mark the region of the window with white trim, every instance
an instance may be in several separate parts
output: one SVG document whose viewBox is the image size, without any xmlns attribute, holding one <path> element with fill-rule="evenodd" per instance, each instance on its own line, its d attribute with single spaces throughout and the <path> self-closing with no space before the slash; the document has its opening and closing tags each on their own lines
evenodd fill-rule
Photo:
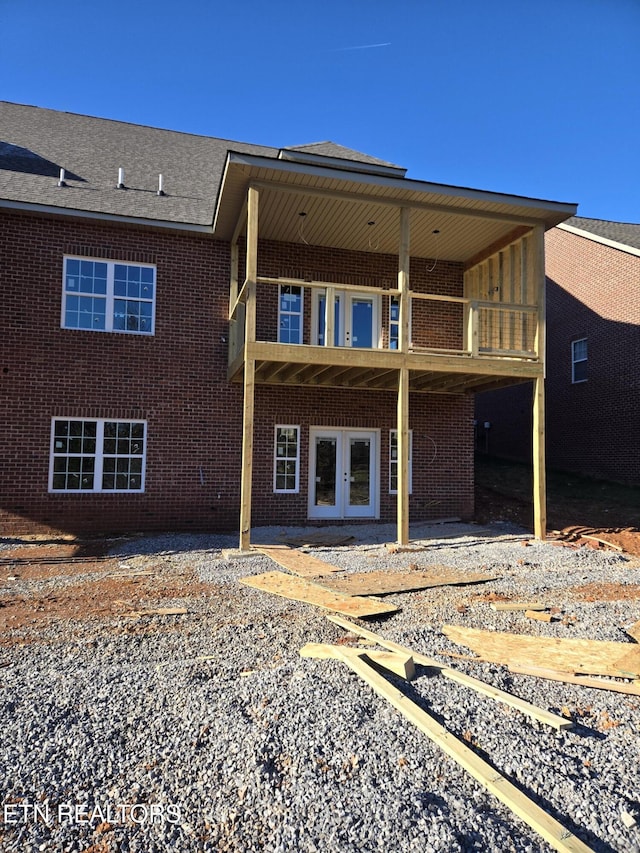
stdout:
<svg viewBox="0 0 640 853">
<path fill-rule="evenodd" d="M 389 437 L 389 494 L 397 494 L 398 482 L 398 435 L 397 430 L 390 430 Z M 412 494 L 412 466 L 413 444 L 413 431 L 409 430 L 409 493 Z"/>
<path fill-rule="evenodd" d="M 571 342 L 572 362 L 572 382 L 573 384 L 587 381 L 587 366 L 588 356 L 587 339 L 585 338 Z"/>
<path fill-rule="evenodd" d="M 55 492 L 144 492 L 146 444 L 146 422 L 140 421 L 97 419 L 56 419 L 52 419 L 49 490 Z"/>
<path fill-rule="evenodd" d="M 303 340 L 303 287 L 293 285 L 280 285 L 278 329 L 278 343 L 302 344 Z"/>
<path fill-rule="evenodd" d="M 400 301 L 398 296 L 390 296 L 389 300 L 389 349 L 393 349 L 397 350 L 399 347 L 399 319 Z"/>
<path fill-rule="evenodd" d="M 275 430 L 274 455 L 274 493 L 299 493 L 300 445 L 300 427 L 289 425 L 276 425 Z"/>
<path fill-rule="evenodd" d="M 119 262 L 75 257 L 64 257 L 62 312 L 61 323 L 62 328 L 153 335 L 154 330 L 156 269 L 153 265 L 123 263 Z"/>
</svg>

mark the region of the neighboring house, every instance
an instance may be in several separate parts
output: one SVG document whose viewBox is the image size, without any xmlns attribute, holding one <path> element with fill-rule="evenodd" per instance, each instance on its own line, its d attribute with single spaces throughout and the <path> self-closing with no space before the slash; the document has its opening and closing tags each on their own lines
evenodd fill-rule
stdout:
<svg viewBox="0 0 640 853">
<path fill-rule="evenodd" d="M 627 484 L 640 485 L 640 225 L 574 217 L 545 234 L 547 311 L 546 436 L 548 466 L 558 469 Z M 531 437 L 531 385 L 477 396 L 476 415 L 479 446 L 493 454 L 516 459 L 527 458 Z"/>
<path fill-rule="evenodd" d="M 476 391 L 533 379 L 538 389 L 536 411 L 542 412 L 544 232 L 575 213 L 575 206 L 407 179 L 402 168 L 330 143 L 275 149 L 1 102 L 0 109 L 0 285 L 3 297 L 0 340 L 3 425 L 0 468 L 1 532 L 49 531 L 238 530 L 241 548 L 249 545 L 251 525 L 397 519 L 399 541 L 407 541 L 409 519 L 473 515 L 473 396 Z M 544 454 L 539 430 L 532 446 L 536 471 L 536 532 L 544 531 Z"/>
</svg>

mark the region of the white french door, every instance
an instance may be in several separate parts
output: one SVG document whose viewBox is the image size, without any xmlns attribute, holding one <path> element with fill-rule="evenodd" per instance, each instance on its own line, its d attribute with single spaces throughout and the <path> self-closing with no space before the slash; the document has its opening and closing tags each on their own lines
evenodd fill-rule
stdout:
<svg viewBox="0 0 640 853">
<path fill-rule="evenodd" d="M 327 297 L 325 291 L 316 291 L 312 312 L 312 326 L 314 330 L 315 344 L 364 348 L 378 348 L 380 338 L 379 313 L 379 297 L 373 294 L 351 291 L 331 290 L 333 297 L 333 310 L 331 318 L 333 329 L 333 340 L 327 342 L 326 334 L 327 324 Z"/>
<path fill-rule="evenodd" d="M 310 431 L 309 518 L 377 518 L 379 513 L 378 501 L 379 491 L 379 451 L 378 430 L 346 430 L 330 428 L 326 429 L 312 427 Z"/>
</svg>

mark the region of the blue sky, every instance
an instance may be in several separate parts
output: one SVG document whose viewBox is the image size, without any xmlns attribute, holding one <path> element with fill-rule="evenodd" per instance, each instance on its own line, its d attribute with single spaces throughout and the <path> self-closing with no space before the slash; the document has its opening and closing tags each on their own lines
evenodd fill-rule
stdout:
<svg viewBox="0 0 640 853">
<path fill-rule="evenodd" d="M 579 215 L 640 223 L 640 0 L 394 0 L 298 0 L 235 0 L 226 4 L 217 0 L 108 0 L 0 0 L 0 99 L 190 132 L 282 147 L 328 139 L 404 166 L 412 178 L 580 204 Z"/>
</svg>

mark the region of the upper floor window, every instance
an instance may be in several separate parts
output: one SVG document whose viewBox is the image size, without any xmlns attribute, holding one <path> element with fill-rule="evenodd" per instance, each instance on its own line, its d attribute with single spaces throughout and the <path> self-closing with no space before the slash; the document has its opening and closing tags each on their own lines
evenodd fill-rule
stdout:
<svg viewBox="0 0 640 853">
<path fill-rule="evenodd" d="M 153 335 L 154 331 L 155 297 L 155 285 L 156 271 L 154 266 L 72 257 L 65 257 L 61 324 L 63 328 Z"/>
<path fill-rule="evenodd" d="M 132 421 L 97 419 L 56 419 L 52 420 L 50 471 L 49 487 L 51 491 L 113 492 L 142 492 L 144 488 L 144 475 L 146 440 L 146 423 L 142 421 Z"/>
<path fill-rule="evenodd" d="M 303 340 L 303 292 L 301 286 L 289 285 L 281 285 L 279 300 L 279 322 L 278 341 L 282 343 L 301 344 Z"/>
<path fill-rule="evenodd" d="M 395 296 L 390 296 L 389 309 L 389 349 L 399 349 L 399 316 L 400 306 L 399 297 Z"/>
<path fill-rule="evenodd" d="M 587 362 L 588 358 L 587 339 L 583 338 L 572 342 L 571 346 L 572 350 L 572 383 L 577 383 L 587 381 Z"/>
</svg>

